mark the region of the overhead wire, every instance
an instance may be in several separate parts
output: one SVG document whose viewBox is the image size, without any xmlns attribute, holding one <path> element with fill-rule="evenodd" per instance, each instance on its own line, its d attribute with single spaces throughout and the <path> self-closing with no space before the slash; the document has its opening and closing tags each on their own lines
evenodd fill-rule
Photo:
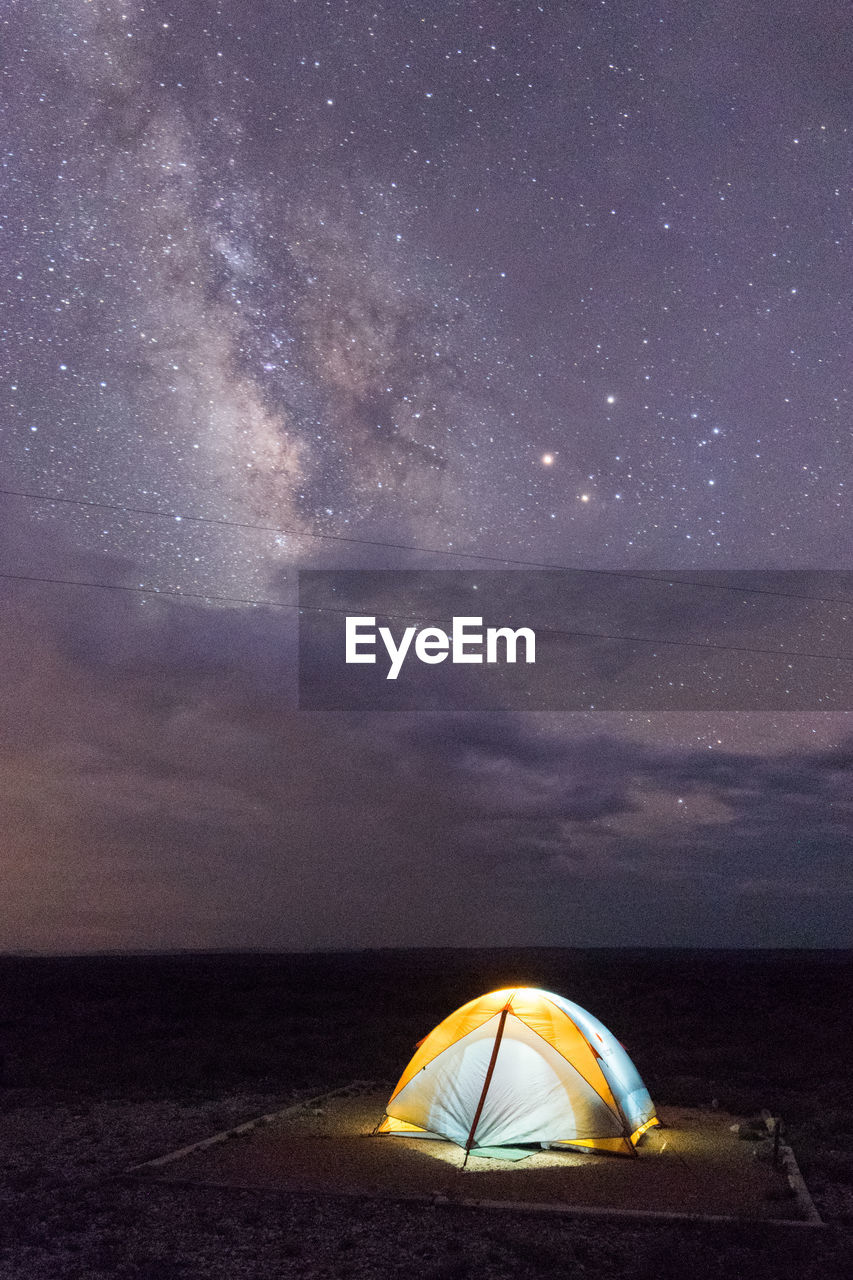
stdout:
<svg viewBox="0 0 853 1280">
<path fill-rule="evenodd" d="M 302 612 L 319 612 L 348 616 L 350 610 L 324 605 L 309 605 L 299 602 L 283 602 L 153 587 L 142 584 L 134 586 L 123 584 L 97 582 L 0 571 L 0 579 L 125 592 L 152 597 L 161 596 L 295 610 Z M 717 644 L 712 642 L 693 641 L 566 629 L 535 625 L 535 632 L 570 638 L 602 639 L 628 643 L 663 645 L 781 657 L 792 657 L 853 663 L 853 655 Z M 374 616 L 397 620 L 423 622 L 428 621 L 413 615 L 376 610 Z"/>
<path fill-rule="evenodd" d="M 407 543 L 358 537 L 354 535 L 295 530 L 273 525 L 121 504 L 102 501 L 39 493 L 2 487 L 0 496 L 9 496 L 51 504 L 60 504 L 107 510 L 124 514 L 141 515 L 180 522 L 272 533 L 297 539 L 339 542 L 378 549 L 397 550 L 541 570 L 557 570 L 591 576 L 600 576 L 652 582 L 698 589 L 724 591 L 825 603 L 853 604 L 853 597 L 820 596 L 726 583 L 697 582 L 651 572 L 590 568 L 502 555 L 425 546 L 417 543 Z"/>
</svg>

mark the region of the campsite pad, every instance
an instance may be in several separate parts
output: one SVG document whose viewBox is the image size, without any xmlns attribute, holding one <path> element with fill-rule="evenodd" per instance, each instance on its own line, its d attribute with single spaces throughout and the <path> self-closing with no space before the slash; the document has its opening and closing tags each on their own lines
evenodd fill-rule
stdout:
<svg viewBox="0 0 853 1280">
<path fill-rule="evenodd" d="M 143 1166 L 146 1175 L 160 1180 L 311 1193 L 378 1196 L 390 1199 L 423 1198 L 557 1209 L 722 1215 L 745 1219 L 796 1219 L 799 1214 L 781 1173 L 771 1165 L 767 1142 L 745 1141 L 729 1130 L 737 1118 L 718 1111 L 663 1107 L 658 1111 L 665 1128 L 654 1128 L 641 1138 L 638 1158 L 539 1150 L 518 1162 L 471 1156 L 462 1170 L 463 1150 L 449 1142 L 371 1133 L 383 1114 L 389 1090 L 368 1088 L 347 1091 L 295 1108 L 242 1134 L 156 1165 Z"/>
</svg>

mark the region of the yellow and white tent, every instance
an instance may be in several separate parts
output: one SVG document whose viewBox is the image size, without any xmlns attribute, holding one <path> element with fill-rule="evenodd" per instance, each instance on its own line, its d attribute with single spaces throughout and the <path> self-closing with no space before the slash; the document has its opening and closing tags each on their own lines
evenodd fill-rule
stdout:
<svg viewBox="0 0 853 1280">
<path fill-rule="evenodd" d="M 534 988 L 513 988 L 489 993 L 464 1005 L 439 1024 L 418 1046 L 389 1100 L 379 1133 L 448 1139 L 469 1151 L 520 1144 L 562 1144 L 576 1148 L 632 1154 L 641 1134 L 658 1122 L 651 1098 L 625 1049 L 599 1021 L 564 997 Z"/>
</svg>

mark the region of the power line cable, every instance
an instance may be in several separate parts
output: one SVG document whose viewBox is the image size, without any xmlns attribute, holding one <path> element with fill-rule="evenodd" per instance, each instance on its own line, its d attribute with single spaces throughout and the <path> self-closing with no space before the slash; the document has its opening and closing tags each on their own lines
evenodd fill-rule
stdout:
<svg viewBox="0 0 853 1280">
<path fill-rule="evenodd" d="M 588 568 L 491 554 L 429 547 L 414 543 L 399 543 L 331 533 L 303 532 L 256 523 L 130 506 L 94 500 L 78 499 L 4 488 L 0 488 L 0 494 L 35 501 L 100 509 L 129 514 L 142 515 L 182 522 L 281 534 L 296 539 L 331 541 L 376 548 L 407 551 L 543 570 L 550 569 L 583 574 L 652 582 L 662 585 L 675 585 L 698 589 L 725 591 L 823 603 L 853 605 L 853 598 L 817 596 L 723 583 L 697 582 L 639 572 Z"/>
<path fill-rule="evenodd" d="M 349 610 L 327 606 L 314 606 L 293 602 L 272 601 L 153 587 L 65 579 L 0 571 L 0 579 L 126 592 L 151 596 L 167 596 L 182 599 L 192 599 L 314 612 L 348 615 Z M 853 655 L 715 644 L 711 642 L 680 640 L 577 630 L 568 630 L 534 624 L 536 632 L 571 638 L 604 639 L 627 643 L 638 643 L 745 653 L 764 656 L 801 658 L 853 663 Z M 404 615 L 377 610 L 374 616 L 397 620 L 431 624 L 434 620 L 426 620 L 415 615 Z"/>
<path fill-rule="evenodd" d="M 103 590 L 112 590 L 151 596 L 163 596 L 257 606 L 263 606 L 275 608 L 300 608 L 296 603 L 246 598 L 200 592 L 195 592 L 144 585 L 134 586 L 130 585 L 58 578 L 0 571 L 0 579 L 56 585 L 62 585 Z"/>
</svg>

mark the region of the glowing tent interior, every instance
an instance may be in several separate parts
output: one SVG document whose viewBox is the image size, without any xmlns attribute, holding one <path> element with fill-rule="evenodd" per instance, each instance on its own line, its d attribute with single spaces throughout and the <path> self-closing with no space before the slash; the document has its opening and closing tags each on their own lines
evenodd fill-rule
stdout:
<svg viewBox="0 0 853 1280">
<path fill-rule="evenodd" d="M 449 1139 L 471 1153 L 514 1145 L 543 1144 L 634 1155 L 639 1136 L 658 1122 L 651 1098 L 625 1049 L 597 1019 L 562 996 L 533 988 L 512 988 L 489 993 L 458 1008 L 421 1041 L 393 1092 L 378 1132 L 416 1137 Z"/>
</svg>

